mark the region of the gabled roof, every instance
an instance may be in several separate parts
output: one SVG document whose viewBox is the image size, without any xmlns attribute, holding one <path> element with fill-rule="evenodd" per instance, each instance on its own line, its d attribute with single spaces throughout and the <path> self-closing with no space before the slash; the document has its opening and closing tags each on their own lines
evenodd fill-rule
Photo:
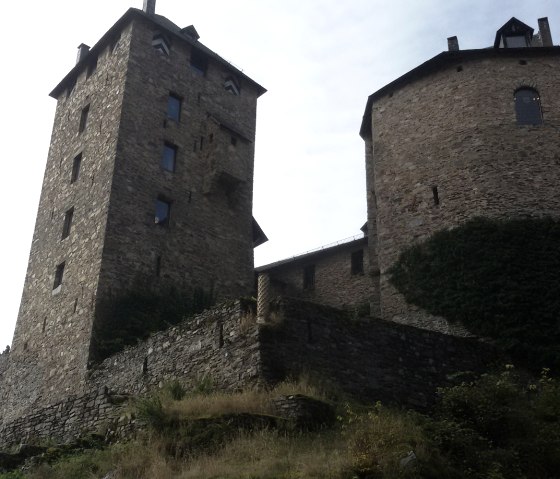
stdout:
<svg viewBox="0 0 560 479">
<path fill-rule="evenodd" d="M 165 17 L 160 15 L 150 15 L 141 10 L 134 8 L 130 8 L 101 38 L 90 50 L 88 54 L 70 70 L 70 71 L 52 91 L 49 95 L 56 99 L 66 88 L 70 84 L 74 81 L 91 59 L 103 51 L 118 35 L 131 20 L 140 18 L 151 22 L 157 25 L 162 32 L 167 34 L 172 38 L 188 44 L 203 52 L 215 61 L 221 64 L 237 76 L 244 79 L 256 88 L 259 96 L 266 92 L 266 89 L 260 85 L 224 59 L 198 41 L 197 36 L 198 34 L 192 25 L 182 29 Z"/>
<path fill-rule="evenodd" d="M 514 17 L 512 17 L 509 21 L 504 24 L 496 33 L 494 48 L 500 48 L 500 40 L 503 35 L 509 36 L 510 35 L 525 35 L 529 32 L 529 39 L 532 39 L 534 29 L 527 25 L 522 22 Z"/>
</svg>

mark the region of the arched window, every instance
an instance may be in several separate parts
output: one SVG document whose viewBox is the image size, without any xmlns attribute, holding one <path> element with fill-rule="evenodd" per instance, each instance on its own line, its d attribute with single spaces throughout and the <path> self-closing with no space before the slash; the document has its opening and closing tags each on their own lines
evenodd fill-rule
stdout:
<svg viewBox="0 0 560 479">
<path fill-rule="evenodd" d="M 515 91 L 514 96 L 515 107 L 517 122 L 518 125 L 538 125 L 543 123 L 540 101 L 540 97 L 538 91 L 532 88 L 524 87 Z"/>
</svg>

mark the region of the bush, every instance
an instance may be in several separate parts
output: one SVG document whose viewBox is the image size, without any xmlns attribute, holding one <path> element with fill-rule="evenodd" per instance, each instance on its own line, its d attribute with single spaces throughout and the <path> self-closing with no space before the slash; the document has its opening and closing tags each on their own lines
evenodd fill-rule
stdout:
<svg viewBox="0 0 560 479">
<path fill-rule="evenodd" d="M 475 218 L 454 229 L 437 232 L 426 241 L 405 249 L 389 271 L 390 281 L 404 296 L 408 302 L 420 306 L 432 314 L 442 316 L 451 321 L 459 321 L 475 334 L 493 338 L 516 359 L 538 370 L 545 366 L 560 368 L 560 329 L 557 322 L 560 312 L 560 223 L 549 219 L 526 219 L 503 221 Z"/>
</svg>

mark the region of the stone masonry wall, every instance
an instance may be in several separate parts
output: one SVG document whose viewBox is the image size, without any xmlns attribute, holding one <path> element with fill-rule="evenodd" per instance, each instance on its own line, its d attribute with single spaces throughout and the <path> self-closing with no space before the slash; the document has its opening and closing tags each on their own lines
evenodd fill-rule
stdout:
<svg viewBox="0 0 560 479">
<path fill-rule="evenodd" d="M 364 399 L 394 403 L 417 408 L 427 408 L 434 402 L 436 388 L 450 384 L 449 380 L 454 373 L 462 371 L 481 371 L 488 364 L 500 357 L 491 346 L 470 338 L 461 338 L 370 318 L 351 320 L 339 311 L 328 307 L 290 299 L 279 302 L 273 321 L 261 328 L 261 352 L 263 377 L 271 383 L 306 373 L 330 385 L 334 388 Z"/>
<path fill-rule="evenodd" d="M 258 271 L 270 274 L 273 296 L 292 296 L 322 304 L 345 309 L 352 309 L 369 304 L 375 292 L 366 238 L 309 254 L 269 269 L 258 268 Z M 351 254 L 363 250 L 363 272 L 353 274 L 351 268 Z M 313 287 L 304 288 L 304 267 L 315 265 L 315 281 Z"/>
<path fill-rule="evenodd" d="M 557 192 L 560 179 L 560 150 L 558 140 L 560 121 L 560 56 L 557 51 L 536 48 L 513 51 L 499 51 L 487 50 L 477 56 L 467 55 L 439 66 L 430 72 L 376 98 L 372 107 L 372 143 L 365 142 L 371 149 L 366 153 L 369 223 L 377 226 L 377 251 L 379 262 L 382 318 L 459 335 L 469 334 L 463 329 L 407 304 L 402 296 L 388 282 L 387 271 L 404 247 L 425 239 L 437 230 L 456 226 L 475 216 L 484 216 L 494 218 L 560 216 L 560 197 Z M 514 104 L 514 91 L 521 86 L 535 87 L 540 94 L 544 124 L 536 126 L 517 126 Z M 438 190 L 439 204 L 434 201 L 433 187 Z"/>
<path fill-rule="evenodd" d="M 130 36 L 130 29 L 125 28 L 115 49 L 108 47 L 99 54 L 95 71 L 84 66 L 78 74 L 76 84 L 60 94 L 57 103 L 52 135 L 20 309 L 10 354 L 12 361 L 5 379 L 9 384 L 0 404 L 0 416 L 7 418 L 25 408 L 30 411 L 35 408 L 34 399 L 45 405 L 83 391 L 101 259 L 122 102 Z M 55 288 L 55 271 L 62 262 L 65 266 L 61 285 Z M 73 207 L 73 213 L 68 235 L 64 238 L 63 231 L 66 215 Z M 89 112 L 82 132 L 79 128 L 83 110 L 89 104 Z M 79 174 L 72 178 L 75 158 L 81 155 Z M 36 380 L 22 384 L 22 376 L 31 375 Z"/>
</svg>

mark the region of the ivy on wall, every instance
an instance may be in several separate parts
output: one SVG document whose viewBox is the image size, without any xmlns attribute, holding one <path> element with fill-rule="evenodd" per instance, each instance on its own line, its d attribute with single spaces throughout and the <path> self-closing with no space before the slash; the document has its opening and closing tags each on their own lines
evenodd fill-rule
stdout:
<svg viewBox="0 0 560 479">
<path fill-rule="evenodd" d="M 213 293 L 207 293 L 201 289 L 185 292 L 171 288 L 157 292 L 146 289 L 141 289 L 125 292 L 103 300 L 98 304 L 94 328 L 91 355 L 92 361 L 100 361 L 130 345 L 134 345 L 140 340 L 146 339 L 151 333 L 162 330 L 177 324 L 186 318 L 202 312 L 212 306 L 215 301 Z"/>
<path fill-rule="evenodd" d="M 475 218 L 454 229 L 439 231 L 423 243 L 412 246 L 403 251 L 389 271 L 390 282 L 402 293 L 407 301 L 420 307 L 435 315 L 440 315 L 453 322 L 461 321 L 473 334 L 494 338 L 498 344 L 515 358 L 534 368 L 545 366 L 560 369 L 560 223 L 550 219 L 493 220 L 482 218 Z"/>
</svg>

